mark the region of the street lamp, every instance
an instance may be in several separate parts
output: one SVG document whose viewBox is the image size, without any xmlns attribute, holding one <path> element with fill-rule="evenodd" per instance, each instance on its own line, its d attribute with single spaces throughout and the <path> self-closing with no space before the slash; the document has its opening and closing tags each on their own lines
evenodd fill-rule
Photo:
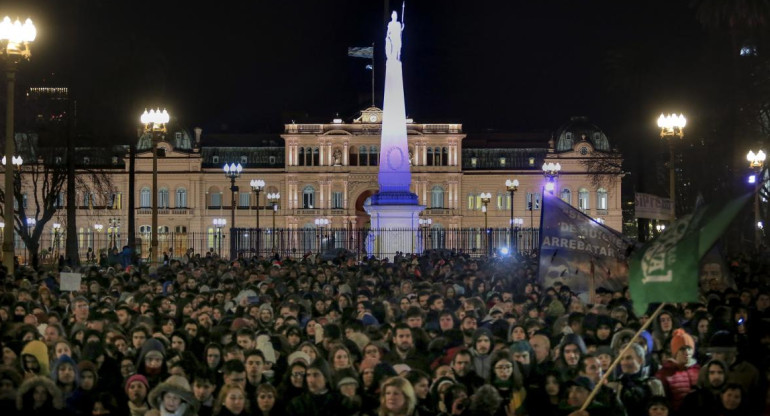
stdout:
<svg viewBox="0 0 770 416">
<path fill-rule="evenodd" d="M 231 191 L 231 228 L 235 226 L 235 195 L 239 188 L 235 184 L 235 180 L 240 177 L 243 169 L 241 164 L 230 163 L 230 165 L 226 164 L 222 167 L 226 178 L 229 178 L 231 183 L 230 189 Z"/>
<path fill-rule="evenodd" d="M 518 240 L 517 236 L 519 231 L 523 226 L 524 221 L 523 218 L 517 217 L 512 219 L 511 220 L 512 234 L 512 238 L 513 242 L 511 244 L 511 248 L 513 252 L 518 252 Z"/>
<path fill-rule="evenodd" d="M 511 197 L 510 202 L 510 236 L 509 247 L 513 248 L 513 243 L 514 239 L 513 235 L 514 213 L 514 196 L 516 191 L 518 190 L 519 182 L 517 179 L 512 180 L 508 179 L 505 184 L 507 190 L 510 194 Z"/>
<path fill-rule="evenodd" d="M 54 233 L 54 245 L 55 249 L 54 256 L 54 261 L 58 261 L 59 253 L 59 236 L 61 225 L 60 223 L 54 222 L 52 226 Z"/>
<path fill-rule="evenodd" d="M 36 28 L 29 18 L 22 24 L 18 19 L 12 23 L 9 17 L 5 16 L 0 25 L 0 56 L 6 63 L 7 87 L 7 97 L 5 155 L 11 155 L 15 154 L 14 129 L 14 91 L 17 66 L 22 59 L 29 59 L 31 55 L 29 45 L 36 39 Z M 14 177 L 12 169 L 6 169 L 5 176 L 4 222 L 10 225 L 4 229 L 3 252 L 3 263 L 6 267 L 8 275 L 14 275 L 14 249 L 13 245 L 14 231 L 12 224 L 14 223 Z"/>
<path fill-rule="evenodd" d="M 423 251 L 425 251 L 426 250 L 428 246 L 427 242 L 428 236 L 428 231 L 432 223 L 432 219 L 428 218 L 420 218 L 418 221 L 423 237 Z"/>
<path fill-rule="evenodd" d="M 330 220 L 326 218 L 315 218 L 314 222 L 316 226 L 319 230 L 319 234 L 318 238 L 319 242 L 318 248 L 318 252 L 321 253 L 322 249 L 321 244 L 322 246 L 323 236 L 323 230 L 325 226 L 329 226 L 330 222 Z"/>
<path fill-rule="evenodd" d="M 754 223 L 758 225 L 755 228 L 755 249 L 758 249 L 760 245 L 762 230 L 760 218 L 759 203 L 759 192 L 762 182 L 763 184 L 762 176 L 762 172 L 766 155 L 763 150 L 759 150 L 756 154 L 751 150 L 747 153 L 747 159 L 750 163 L 749 167 L 756 172 L 754 183 L 755 187 L 754 198 Z"/>
<path fill-rule="evenodd" d="M 260 242 L 261 233 L 260 232 L 260 202 L 259 195 L 263 190 L 265 186 L 265 181 L 260 179 L 252 179 L 250 182 L 251 187 L 256 197 L 256 235 L 257 233 L 256 241 L 257 257 L 259 256 Z"/>
<path fill-rule="evenodd" d="M 684 128 L 686 125 L 686 118 L 681 114 L 678 116 L 674 114 L 665 115 L 661 114 L 657 122 L 658 127 L 661 129 L 660 136 L 663 139 L 668 137 L 670 154 L 669 169 L 669 195 L 672 208 L 672 219 L 676 217 L 675 188 L 675 167 L 674 144 L 673 138 L 678 137 L 683 140 L 684 134 Z"/>
<path fill-rule="evenodd" d="M 99 247 L 97 243 L 98 239 L 99 236 L 104 228 L 105 227 L 101 224 L 97 224 L 99 223 L 93 225 L 93 227 L 96 232 L 96 237 L 94 243 L 94 249 L 93 258 L 95 261 L 96 257 L 96 253 L 99 252 Z M 87 259 L 90 260 L 92 259 Z"/>
<path fill-rule="evenodd" d="M 217 230 L 218 250 L 218 254 L 221 259 L 222 243 L 222 229 L 225 227 L 226 223 L 226 219 L 222 218 L 214 218 L 212 222 L 214 226 Z"/>
<path fill-rule="evenodd" d="M 267 196 L 268 201 L 271 203 L 272 207 L 272 248 L 274 252 L 276 248 L 275 231 L 276 226 L 275 219 L 276 212 L 278 211 L 278 202 L 280 198 L 280 192 L 276 192 L 274 193 L 268 193 Z"/>
<path fill-rule="evenodd" d="M 161 111 L 159 108 L 156 110 L 145 110 L 140 119 L 141 122 L 144 126 L 144 132 L 151 135 L 153 160 L 152 189 L 152 213 L 151 236 L 150 263 L 155 265 L 158 261 L 158 211 L 157 166 L 157 148 L 158 142 L 162 140 L 167 131 L 166 125 L 171 118 L 165 109 Z"/>
<path fill-rule="evenodd" d="M 482 193 L 479 195 L 482 203 L 482 211 L 484 214 L 484 222 L 485 246 L 486 244 L 485 250 L 488 254 L 489 247 L 489 243 L 488 238 L 489 240 L 488 219 L 488 205 L 491 200 L 491 193 Z"/>
<path fill-rule="evenodd" d="M 549 162 L 543 164 L 542 169 L 543 173 L 548 180 L 546 184 L 545 189 L 553 195 L 555 188 L 555 179 L 559 174 L 561 170 L 561 165 L 558 163 Z"/>
</svg>

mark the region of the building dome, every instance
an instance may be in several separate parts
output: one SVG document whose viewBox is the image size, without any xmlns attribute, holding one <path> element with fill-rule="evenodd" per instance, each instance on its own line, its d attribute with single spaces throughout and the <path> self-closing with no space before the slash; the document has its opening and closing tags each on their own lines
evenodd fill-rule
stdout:
<svg viewBox="0 0 770 416">
<path fill-rule="evenodd" d="M 611 149 L 606 134 L 596 125 L 589 121 L 587 117 L 581 116 L 572 116 L 570 121 L 559 128 L 556 133 L 556 152 L 563 152 L 572 151 L 575 145 L 582 140 L 590 142 L 594 149 L 598 151 L 609 152 Z"/>
</svg>

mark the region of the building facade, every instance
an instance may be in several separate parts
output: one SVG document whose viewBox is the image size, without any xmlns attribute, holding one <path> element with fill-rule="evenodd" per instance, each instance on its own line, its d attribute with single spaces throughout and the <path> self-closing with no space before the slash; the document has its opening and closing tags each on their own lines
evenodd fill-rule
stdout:
<svg viewBox="0 0 770 416">
<path fill-rule="evenodd" d="M 287 124 L 282 135 L 229 135 L 207 134 L 200 129 L 189 131 L 171 125 L 165 139 L 159 143 L 158 181 L 159 235 L 161 253 L 172 247 L 177 254 L 192 246 L 198 251 L 228 249 L 227 231 L 230 227 L 245 228 L 278 229 L 315 230 L 317 218 L 327 220 L 329 229 L 365 229 L 370 219 L 363 208 L 371 195 L 378 191 L 377 179 L 382 111 L 374 107 L 363 110 L 355 120 L 315 124 Z M 606 166 L 620 166 L 621 161 L 601 129 L 581 117 L 575 117 L 551 134 L 520 134 L 466 135 L 460 123 L 419 124 L 409 120 L 407 129 L 412 178 L 411 189 L 426 208 L 422 217 L 431 219 L 430 230 L 477 230 L 480 234 L 485 227 L 502 230 L 509 229 L 511 216 L 520 219 L 519 228 L 538 229 L 546 181 L 542 168 L 544 163 L 559 163 L 562 169 L 554 179 L 554 193 L 591 217 L 618 231 L 622 228 L 621 171 Z M 78 201 L 84 201 L 78 209 L 77 223 L 81 253 L 90 247 L 97 251 L 127 243 L 128 198 L 135 197 L 137 238 L 144 256 L 148 254 L 152 208 L 152 143 L 148 135 L 139 138 L 135 160 L 135 195 L 129 195 L 129 156 L 105 169 L 111 179 L 111 190 L 95 196 L 87 184 L 78 189 Z M 230 179 L 224 176 L 223 165 L 240 163 L 244 170 L 234 183 L 238 189 L 233 195 Z M 258 201 L 249 184 L 253 178 L 266 182 Z M 505 183 L 517 178 L 519 185 L 512 201 Z M 49 226 L 66 221 L 65 210 L 60 209 Z M 224 218 L 227 224 L 222 230 L 214 226 L 214 218 Z M 481 193 L 491 193 L 489 204 L 484 208 Z M 280 194 L 280 199 L 268 201 L 267 194 Z M 53 229 L 42 234 L 54 235 Z M 230 221 L 234 209 L 235 222 Z"/>
</svg>

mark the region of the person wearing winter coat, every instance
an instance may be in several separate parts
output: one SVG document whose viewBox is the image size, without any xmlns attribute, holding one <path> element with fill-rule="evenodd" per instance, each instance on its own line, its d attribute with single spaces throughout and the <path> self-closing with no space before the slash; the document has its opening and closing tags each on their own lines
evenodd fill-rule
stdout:
<svg viewBox="0 0 770 416">
<path fill-rule="evenodd" d="M 36 375 L 46 376 L 50 374 L 49 365 L 49 359 L 48 348 L 42 341 L 36 340 L 32 340 L 25 345 L 21 352 L 21 362 L 25 377 L 30 377 Z"/>
<path fill-rule="evenodd" d="M 332 382 L 331 370 L 327 362 L 322 358 L 318 358 L 308 366 L 305 377 L 306 379 L 306 391 L 299 396 L 294 398 L 287 407 L 286 414 L 290 416 L 341 416 L 352 415 L 356 413 L 358 409 L 356 408 L 338 392 L 333 389 Z"/>
<path fill-rule="evenodd" d="M 125 391 L 128 399 L 127 404 L 130 416 L 144 416 L 150 409 L 149 403 L 147 401 L 149 390 L 149 384 L 146 378 L 140 374 L 135 374 L 127 379 L 125 385 Z"/>
<path fill-rule="evenodd" d="M 64 402 L 63 395 L 61 391 L 52 380 L 45 376 L 32 376 L 23 382 L 18 390 L 16 402 L 17 414 L 21 416 L 32 416 L 69 414 L 64 408 Z"/>
<path fill-rule="evenodd" d="M 477 329 L 473 334 L 471 350 L 473 366 L 476 374 L 483 378 L 485 380 L 489 380 L 491 372 L 491 354 L 494 349 L 494 343 L 492 333 L 488 328 L 482 328 Z"/>
<path fill-rule="evenodd" d="M 188 381 L 184 377 L 178 376 L 170 376 L 156 387 L 149 394 L 148 401 L 153 409 L 146 414 L 146 416 L 197 416 L 199 404 L 193 393 Z"/>
<path fill-rule="evenodd" d="M 726 383 L 728 373 L 728 369 L 726 364 L 720 360 L 715 359 L 711 359 L 700 369 L 695 389 L 684 398 L 678 412 L 684 415 L 690 415 L 703 414 L 719 406 L 720 394 L 722 389 Z"/>
<path fill-rule="evenodd" d="M 694 387 L 697 383 L 700 367 L 694 359 L 695 344 L 693 338 L 680 328 L 675 330 L 671 338 L 671 358 L 665 361 L 662 367 L 655 376 L 663 385 L 667 396 L 671 401 L 671 406 L 674 411 L 678 411 L 687 395 L 692 392 Z"/>
</svg>

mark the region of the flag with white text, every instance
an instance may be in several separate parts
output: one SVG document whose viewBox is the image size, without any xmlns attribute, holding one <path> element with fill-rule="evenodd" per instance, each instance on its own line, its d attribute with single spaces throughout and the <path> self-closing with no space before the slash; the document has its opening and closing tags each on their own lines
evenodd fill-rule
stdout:
<svg viewBox="0 0 770 416">
<path fill-rule="evenodd" d="M 539 277 L 541 284 L 545 287 L 551 286 L 556 282 L 561 282 L 577 293 L 587 293 L 590 287 L 598 288 L 602 287 L 618 292 L 627 284 L 628 270 L 626 255 L 632 244 L 619 233 L 607 227 L 555 196 L 546 194 L 543 200 L 542 208 Z"/>
</svg>

